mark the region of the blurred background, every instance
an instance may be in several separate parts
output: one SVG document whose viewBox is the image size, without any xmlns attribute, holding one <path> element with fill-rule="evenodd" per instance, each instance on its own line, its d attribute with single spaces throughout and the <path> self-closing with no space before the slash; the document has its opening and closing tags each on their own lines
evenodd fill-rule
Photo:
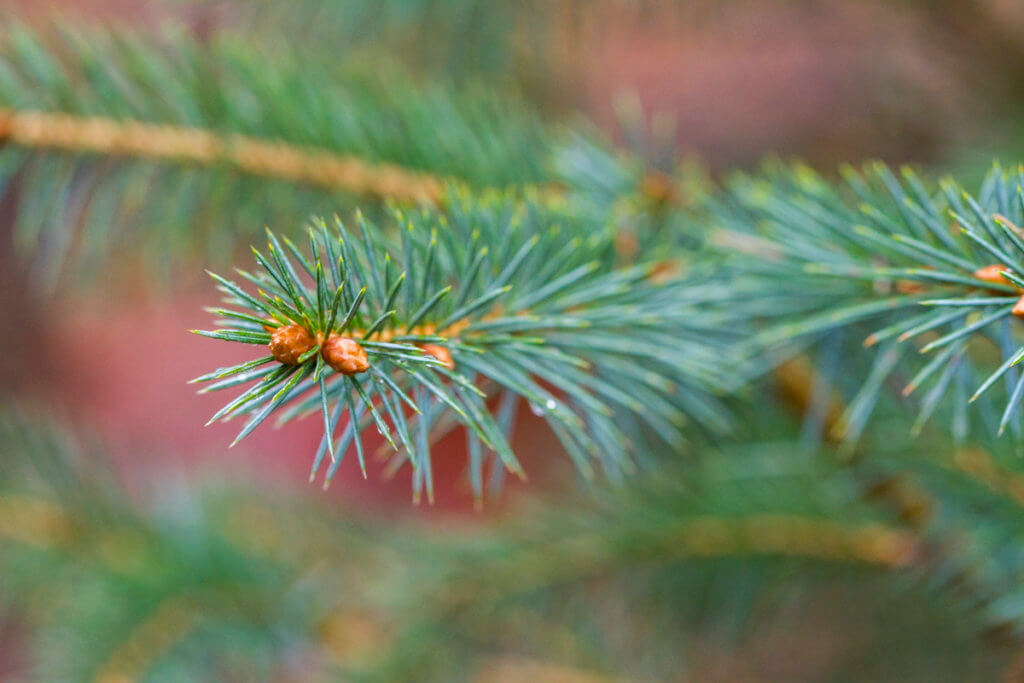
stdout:
<svg viewBox="0 0 1024 683">
<path fill-rule="evenodd" d="M 203 269 L 226 270 L 265 226 L 296 231 L 311 213 L 381 212 L 387 193 L 336 191 L 273 178 L 104 151 L 60 137 L 22 133 L 4 118 L 0 168 L 0 315 L 5 329 L 0 371 L 0 680 L 327 680 L 365 677 L 386 680 L 1024 680 L 1012 628 L 968 628 L 960 604 L 911 577 L 896 586 L 877 565 L 900 565 L 898 558 L 825 569 L 781 551 L 694 564 L 632 546 L 671 511 L 715 509 L 719 497 L 692 484 L 639 481 L 620 490 L 585 491 L 550 435 L 529 413 L 519 417 L 514 439 L 531 479 L 493 487 L 479 512 L 465 476 L 463 438 L 455 433 L 438 445 L 436 504 L 412 506 L 408 471 L 387 478 L 378 464 L 364 481 L 353 459 L 326 494 L 305 482 L 321 428 L 315 419 L 260 430 L 229 452 L 235 425 L 202 426 L 223 399 L 196 393 L 187 379 L 247 358 L 244 351 L 187 333 L 207 326 L 214 291 Z M 800 158 L 830 176 L 843 164 L 876 159 L 979 180 L 994 158 L 1013 165 L 1024 156 L 1024 4 L 1016 0 L 291 0 L 0 0 L 0 106 L 7 112 L 47 112 L 167 123 L 327 149 L 483 187 L 575 182 L 560 161 L 594 148 L 641 176 L 657 171 L 706 183 L 773 158 Z M 842 475 L 760 444 L 797 440 L 800 420 L 782 407 L 760 416 L 744 451 L 744 474 L 717 460 L 698 475 L 749 501 L 749 471 L 773 471 L 769 501 L 790 500 L 815 481 L 822 500 L 795 503 L 849 511 L 858 505 Z M 616 535 L 615 553 L 554 552 L 560 567 L 539 568 L 532 554 L 567 537 L 589 538 L 597 528 Z M 639 498 L 665 505 L 655 511 L 630 515 Z"/>
</svg>

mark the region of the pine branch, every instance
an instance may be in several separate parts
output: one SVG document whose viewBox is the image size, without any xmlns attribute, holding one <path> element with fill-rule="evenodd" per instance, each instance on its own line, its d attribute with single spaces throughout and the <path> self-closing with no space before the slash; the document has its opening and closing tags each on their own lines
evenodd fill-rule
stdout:
<svg viewBox="0 0 1024 683">
<path fill-rule="evenodd" d="M 354 445 L 365 475 L 361 432 L 372 423 L 396 450 L 392 468 L 407 462 L 413 467 L 415 492 L 433 493 L 428 444 L 445 415 L 468 427 L 471 476 L 477 497 L 482 496 L 483 451 L 511 473 L 524 474 L 508 443 L 514 402 L 497 422 L 486 401 L 505 391 L 523 401 L 548 422 L 583 475 L 590 476 L 596 463 L 612 478 L 630 470 L 631 434 L 651 433 L 678 448 L 681 426 L 689 417 L 711 431 L 723 429 L 728 416 L 711 392 L 726 386 L 720 356 L 708 342 L 725 334 L 701 314 L 699 293 L 683 297 L 679 280 L 651 278 L 652 266 L 617 267 L 612 233 L 595 232 L 572 216 L 505 199 L 481 203 L 465 200 L 453 204 L 447 216 L 395 214 L 401 240 L 395 245 L 382 230 L 360 217 L 356 239 L 346 235 L 339 220 L 330 229 L 322 220 L 310 232 L 310 253 L 269 233 L 268 253 L 255 252 L 261 273 L 238 272 L 258 288 L 255 295 L 233 282 L 214 276 L 232 309 L 214 309 L 222 318 L 222 328 L 200 334 L 236 342 L 270 346 L 271 355 L 197 378 L 216 390 L 256 381 L 212 419 L 249 415 L 239 440 L 276 412 L 282 422 L 300 414 L 322 414 L 326 433 L 314 460 L 312 479 L 330 455 L 325 485 L 333 478 L 349 446 Z M 343 414 L 349 414 L 348 426 L 337 436 Z"/>
<path fill-rule="evenodd" d="M 326 674 L 332 670 L 333 645 L 320 630 L 328 618 L 344 624 L 344 617 L 357 612 L 356 600 L 346 600 L 344 592 L 364 581 L 375 560 L 368 552 L 373 537 L 350 520 L 310 506 L 308 499 L 296 507 L 279 491 L 253 495 L 251 490 L 209 486 L 202 490 L 180 479 L 170 486 L 165 475 L 148 483 L 146 495 L 137 496 L 108 476 L 114 469 L 103 448 L 89 448 L 67 430 L 25 419 L 6 405 L 0 408 L 0 616 L 16 619 L 25 637 L 22 658 L 25 678 L 48 680 L 83 680 L 160 675 L 170 671 L 173 677 L 202 678 L 212 667 L 242 678 L 266 678 L 281 674 L 282 661 L 302 657 L 302 670 L 309 675 L 312 652 L 325 659 L 315 665 Z M 313 577 L 304 563 L 319 557 L 333 567 L 331 573 Z M 369 573 L 383 577 L 386 564 Z"/>
<path fill-rule="evenodd" d="M 617 249 L 624 260 L 658 262 L 661 273 L 674 273 L 687 268 L 708 266 L 710 262 L 720 260 L 714 252 L 703 250 L 705 225 L 693 215 L 692 209 L 703 201 L 712 187 L 704 168 L 694 162 L 675 163 L 649 157 L 649 149 L 657 149 L 663 157 L 665 149 L 674 149 L 674 140 L 646 139 L 639 149 L 617 150 L 610 142 L 602 141 L 600 133 L 588 131 L 586 135 L 577 132 L 555 149 L 552 164 L 566 190 L 567 199 L 597 225 L 611 221 L 617 228 Z M 642 134 L 630 129 L 624 135 L 630 140 Z"/>
<path fill-rule="evenodd" d="M 306 148 L 244 136 L 219 136 L 204 129 L 141 123 L 137 121 L 20 111 L 0 110 L 0 140 L 24 148 L 103 156 L 192 165 L 204 168 L 218 166 L 237 172 L 300 185 L 306 185 L 332 192 L 356 194 L 406 203 L 438 204 L 441 200 L 444 180 L 430 174 L 408 171 L 402 167 L 386 164 L 371 165 L 356 157 L 335 155 L 315 148 Z"/>
<path fill-rule="evenodd" d="M 0 506 L 0 592 L 9 608 L 28 606 L 33 678 L 93 678 L 98 672 L 140 676 L 168 672 L 190 678 L 219 661 L 230 675 L 269 676 L 275 663 L 297 657 L 306 672 L 313 663 L 342 676 L 409 673 L 441 680 L 476 666 L 476 656 L 503 651 L 516 624 L 533 634 L 537 657 L 560 655 L 549 636 L 559 632 L 578 638 L 581 667 L 616 669 L 583 647 L 586 642 L 603 649 L 643 624 L 665 624 L 658 637 L 642 640 L 645 654 L 671 649 L 673 670 L 678 672 L 678 644 L 692 625 L 707 633 L 710 619 L 739 636 L 744 624 L 765 625 L 772 602 L 822 583 L 832 588 L 846 581 L 861 603 L 871 594 L 879 598 L 878 629 L 906 611 L 937 610 L 953 598 L 961 648 L 978 653 L 977 628 L 1020 624 L 1019 614 L 1005 618 L 1017 585 L 1005 580 L 1019 560 L 1017 533 L 1002 534 L 1011 518 L 977 491 L 925 482 L 969 515 L 942 516 L 940 528 L 906 525 L 859 495 L 863 471 L 835 467 L 831 458 L 802 458 L 786 441 L 710 451 L 633 480 L 630 487 L 598 487 L 570 506 L 563 500 L 526 511 L 511 524 L 492 531 L 464 527 L 463 533 L 360 523 L 351 511 L 324 508 L 306 495 L 291 502 L 278 492 L 247 489 L 234 474 L 228 486 L 202 490 L 162 477 L 150 495 L 131 496 L 96 466 L 96 453 L 77 452 L 68 434 L 28 428 L 0 410 Z M 28 533 L 55 516 L 68 521 L 61 535 Z M 922 445 L 918 462 L 940 475 L 934 453 Z M 1000 533 L 986 534 L 974 515 L 999 520 Z M 615 617 L 619 596 L 637 620 Z M 937 580 L 929 589 L 911 578 L 920 572 Z M 881 453 L 870 470 L 900 462 Z M 964 544 L 963 520 L 979 532 Z M 357 637 L 362 657 L 344 645 Z"/>
<path fill-rule="evenodd" d="M 5 69 L 0 94 L 5 105 L 17 110 L 129 119 L 150 123 L 203 128 L 221 134 L 237 134 L 357 156 L 369 162 L 389 162 L 485 187 L 544 181 L 543 153 L 551 134 L 526 103 L 475 83 L 456 89 L 439 80 L 416 86 L 409 75 L 388 61 L 360 62 L 300 57 L 280 46 L 274 51 L 258 51 L 228 37 L 201 45 L 177 34 L 154 41 L 152 37 L 99 31 L 79 32 L 66 27 L 49 43 L 26 30 L 10 29 L 4 44 Z"/>
<path fill-rule="evenodd" d="M 583 500 L 553 502 L 523 512 L 515 520 L 486 536 L 443 539 L 427 569 L 409 573 L 397 598 L 409 614 L 376 675 L 396 679 L 418 671 L 444 679 L 477 652 L 493 652 L 511 639 L 529 654 L 529 635 L 511 636 L 508 615 L 517 615 L 517 623 L 532 616 L 527 633 L 546 634 L 553 624 L 564 624 L 572 634 L 597 641 L 589 643 L 598 653 L 643 625 L 658 624 L 659 635 L 637 644 L 649 655 L 666 643 L 686 642 L 685 624 L 699 624 L 700 632 L 716 631 L 713 625 L 736 620 L 729 632 L 739 634 L 752 619 L 763 624 L 772 593 L 783 591 L 794 570 L 804 591 L 816 578 L 886 576 L 894 582 L 922 557 L 914 534 L 888 522 L 863 502 L 851 497 L 856 485 L 851 475 L 794 458 L 787 445 L 766 444 L 723 453 L 702 452 L 698 460 L 666 467 L 655 476 L 635 478 L 628 487 L 600 490 Z M 621 659 L 609 660 L 609 674 L 621 672 Z M 645 671 L 629 659 L 632 676 Z M 621 599 L 628 608 L 620 614 L 614 607 Z M 449 659 L 438 654 L 461 646 Z M 675 672 L 679 673 L 679 651 L 674 650 Z M 657 679 L 665 676 L 646 670 L 649 677 Z"/>
<path fill-rule="evenodd" d="M 228 39 L 200 45 L 179 37 L 158 40 L 99 31 L 80 33 L 68 28 L 48 42 L 23 29 L 10 29 L 4 36 L 0 69 L 0 105 L 4 112 L 0 134 L 8 143 L 0 154 L 0 196 L 19 196 L 15 246 L 32 260 L 44 283 L 51 288 L 67 266 L 93 273 L 106 264 L 111 244 L 132 244 L 165 255 L 205 246 L 220 254 L 233 235 L 251 235 L 252 227 L 341 208 L 360 195 L 420 201 L 438 201 L 446 178 L 480 187 L 543 183 L 552 179 L 544 167 L 555 134 L 522 102 L 470 84 L 455 89 L 445 83 L 417 84 L 401 70 L 376 61 L 371 67 L 277 50 L 261 54 Z"/>
<path fill-rule="evenodd" d="M 915 429 L 919 430 L 945 399 L 955 406 L 954 422 L 967 424 L 966 407 L 998 382 L 1006 385 L 1007 397 L 998 409 L 998 433 L 1010 426 L 1019 431 L 1019 395 L 1024 388 L 1014 367 L 1024 346 L 1014 317 L 1019 315 L 1024 268 L 1024 241 L 1017 226 L 1024 218 L 1024 204 L 1020 192 L 1021 176 L 994 169 L 974 196 L 947 178 L 935 194 L 908 168 L 899 179 L 883 165 L 874 165 L 863 174 L 844 168 L 845 183 L 837 188 L 804 167 L 771 169 L 762 177 L 736 177 L 724 196 L 710 203 L 708 220 L 743 238 L 730 238 L 742 248 L 734 256 L 736 298 L 766 324 L 745 349 L 754 356 L 768 349 L 803 344 L 848 330 L 862 338 L 864 346 L 882 348 L 865 392 L 857 397 L 858 411 L 870 413 L 888 377 L 898 370 L 905 374 L 903 394 L 925 392 Z M 1005 363 L 988 361 L 995 352 Z M 908 345 L 921 353 L 898 351 Z"/>
<path fill-rule="evenodd" d="M 947 441 L 937 439 L 914 450 L 895 440 L 886 448 L 875 448 L 869 467 L 886 475 L 909 495 L 908 505 L 902 514 L 913 521 L 931 541 L 931 573 L 938 589 L 973 604 L 991 634 L 1020 633 L 1019 621 L 1024 614 L 1021 608 L 1019 585 L 1022 557 L 1019 551 L 1022 538 L 1019 521 L 1024 501 L 1024 479 L 1018 450 L 1004 443 L 973 443 L 951 449 Z"/>
</svg>

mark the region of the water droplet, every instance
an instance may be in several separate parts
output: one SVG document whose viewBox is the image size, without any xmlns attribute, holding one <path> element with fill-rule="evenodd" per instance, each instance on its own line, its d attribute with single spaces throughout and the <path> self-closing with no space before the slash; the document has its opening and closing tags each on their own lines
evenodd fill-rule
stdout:
<svg viewBox="0 0 1024 683">
<path fill-rule="evenodd" d="M 547 399 L 543 407 L 531 402 L 529 405 L 532 413 L 537 416 L 542 416 L 551 411 L 555 410 L 557 407 L 556 401 L 552 399 Z"/>
</svg>

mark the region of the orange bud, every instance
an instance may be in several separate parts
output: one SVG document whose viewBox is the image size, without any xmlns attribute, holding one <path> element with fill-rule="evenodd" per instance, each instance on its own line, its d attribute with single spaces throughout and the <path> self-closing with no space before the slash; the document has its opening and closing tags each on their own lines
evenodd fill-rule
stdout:
<svg viewBox="0 0 1024 683">
<path fill-rule="evenodd" d="M 364 372 L 369 369 L 370 365 L 365 351 L 355 340 L 337 335 L 331 335 L 323 346 L 321 352 L 326 363 L 337 372 L 347 375 L 352 375 Z"/>
<path fill-rule="evenodd" d="M 1007 267 L 1000 264 L 993 264 L 974 271 L 973 275 L 976 279 L 995 284 L 1011 284 L 1001 275 L 1001 271 L 1010 270 Z"/>
<path fill-rule="evenodd" d="M 632 230 L 622 229 L 616 233 L 614 242 L 617 254 L 627 259 L 635 257 L 640 248 L 639 243 L 635 234 Z"/>
<path fill-rule="evenodd" d="M 650 271 L 650 278 L 652 282 L 659 283 L 664 283 L 671 280 L 676 277 L 680 276 L 685 270 L 683 263 L 679 260 L 663 260 L 654 264 Z"/>
<path fill-rule="evenodd" d="M 905 294 L 916 294 L 923 293 L 926 289 L 925 285 L 919 282 L 908 280 L 900 280 L 896 282 L 896 288 L 898 292 Z"/>
<path fill-rule="evenodd" d="M 1014 306 L 1012 310 L 1013 315 L 1024 318 L 1024 296 L 1022 296 Z"/>
<path fill-rule="evenodd" d="M 425 353 L 432 356 L 442 363 L 450 370 L 454 370 L 455 364 L 450 352 L 446 347 L 434 344 L 424 344 L 420 347 Z"/>
<path fill-rule="evenodd" d="M 296 324 L 291 324 L 282 326 L 273 331 L 269 347 L 276 360 L 285 365 L 297 365 L 301 356 L 313 348 L 317 343 L 304 327 Z"/>
<path fill-rule="evenodd" d="M 668 174 L 658 171 L 649 171 L 643 178 L 641 184 L 641 190 L 649 199 L 658 204 L 665 204 L 672 203 L 678 200 L 678 192 L 675 185 L 674 179 Z"/>
</svg>

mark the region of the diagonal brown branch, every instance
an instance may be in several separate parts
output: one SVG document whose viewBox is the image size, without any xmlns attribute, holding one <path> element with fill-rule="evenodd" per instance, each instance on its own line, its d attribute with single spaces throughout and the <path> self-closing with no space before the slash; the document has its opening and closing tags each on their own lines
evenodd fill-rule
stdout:
<svg viewBox="0 0 1024 683">
<path fill-rule="evenodd" d="M 319 148 L 294 145 L 283 142 L 233 134 L 223 135 L 204 129 L 95 117 L 84 117 L 61 113 L 0 109 L 0 140 L 22 147 L 138 158 L 206 166 L 226 166 L 243 173 L 313 186 L 329 190 L 393 199 L 397 201 L 437 205 L 443 200 L 446 178 L 385 163 L 372 164 L 353 156 L 336 154 Z"/>
</svg>

